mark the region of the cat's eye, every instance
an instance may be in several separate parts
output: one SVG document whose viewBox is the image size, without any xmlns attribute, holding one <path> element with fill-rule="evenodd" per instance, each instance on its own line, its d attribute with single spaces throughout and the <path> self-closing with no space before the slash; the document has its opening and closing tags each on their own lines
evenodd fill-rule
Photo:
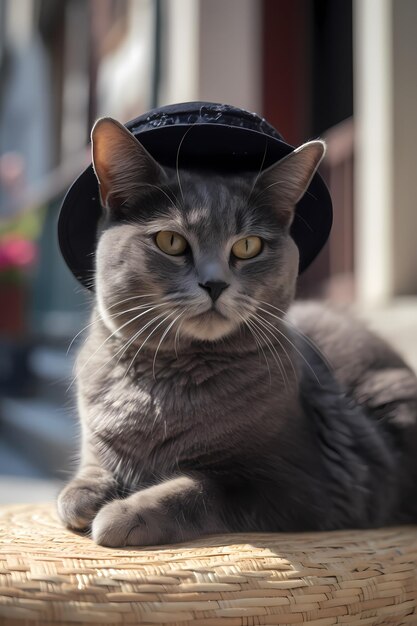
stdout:
<svg viewBox="0 0 417 626">
<path fill-rule="evenodd" d="M 171 231 L 161 231 L 157 233 L 155 240 L 157 245 L 161 250 L 167 254 L 175 256 L 183 254 L 188 247 L 188 243 L 186 239 L 181 235 L 175 232 Z"/>
<path fill-rule="evenodd" d="M 234 256 L 240 259 L 248 259 L 252 258 L 256 256 L 261 252 L 262 248 L 262 241 L 260 237 L 254 236 L 249 236 L 236 241 L 232 247 L 232 252 Z"/>
</svg>

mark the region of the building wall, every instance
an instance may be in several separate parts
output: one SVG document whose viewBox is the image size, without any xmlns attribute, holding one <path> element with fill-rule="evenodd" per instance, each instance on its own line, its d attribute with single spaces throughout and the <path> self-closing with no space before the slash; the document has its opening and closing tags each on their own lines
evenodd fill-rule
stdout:
<svg viewBox="0 0 417 626">
<path fill-rule="evenodd" d="M 392 291 L 394 295 L 417 294 L 417 205 L 415 188 L 417 176 L 417 55 L 417 2 L 413 0 L 398 0 L 392 3 L 392 50 L 393 58 L 391 95 L 393 99 L 392 122 L 392 155 L 393 181 L 391 213 L 393 258 Z"/>
<path fill-rule="evenodd" d="M 414 187 L 417 174 L 415 151 L 417 140 L 417 82 L 414 77 L 417 60 L 417 40 L 415 34 L 417 15 L 417 4 L 412 0 L 355 0 L 355 116 L 356 122 L 355 251 L 357 293 L 360 301 L 378 305 L 395 296 L 417 294 L 417 249 L 415 238 L 417 227 L 417 216 Z"/>
<path fill-rule="evenodd" d="M 262 75 L 262 3 L 256 0 L 200 0 L 199 35 L 199 71 L 198 92 L 199 98 L 203 100 L 233 104 L 251 111 L 261 112 L 263 103 L 261 89 Z"/>
</svg>

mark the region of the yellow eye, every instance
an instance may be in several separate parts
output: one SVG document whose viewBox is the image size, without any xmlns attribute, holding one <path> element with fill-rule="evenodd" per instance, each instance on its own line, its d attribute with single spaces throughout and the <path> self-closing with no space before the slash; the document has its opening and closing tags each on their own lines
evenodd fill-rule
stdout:
<svg viewBox="0 0 417 626">
<path fill-rule="evenodd" d="M 172 231 L 159 231 L 156 236 L 156 243 L 161 250 L 167 254 L 172 255 L 181 255 L 185 251 L 188 246 L 186 239 L 181 235 Z"/>
<path fill-rule="evenodd" d="M 262 241 L 259 237 L 255 236 L 249 236 L 235 242 L 232 247 L 232 251 L 235 257 L 242 259 L 248 259 L 252 258 L 256 256 L 261 252 L 262 248 Z"/>
</svg>

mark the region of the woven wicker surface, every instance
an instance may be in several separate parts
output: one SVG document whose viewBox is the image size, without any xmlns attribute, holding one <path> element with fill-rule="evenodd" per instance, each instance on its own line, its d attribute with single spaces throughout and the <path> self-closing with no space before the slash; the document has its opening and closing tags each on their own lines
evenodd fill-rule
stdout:
<svg viewBox="0 0 417 626">
<path fill-rule="evenodd" d="M 218 535 L 185 544 L 147 549 L 109 549 L 96 546 L 90 539 L 64 530 L 55 516 L 53 504 L 40 505 L 17 505 L 0 507 L 0 624 L 13 626 L 103 624 L 164 624 L 186 626 L 192 623 L 204 626 L 236 626 L 298 624 L 311 624 L 316 626 L 347 625 L 417 624 L 417 527 L 392 528 L 373 531 L 291 534 Z"/>
</svg>

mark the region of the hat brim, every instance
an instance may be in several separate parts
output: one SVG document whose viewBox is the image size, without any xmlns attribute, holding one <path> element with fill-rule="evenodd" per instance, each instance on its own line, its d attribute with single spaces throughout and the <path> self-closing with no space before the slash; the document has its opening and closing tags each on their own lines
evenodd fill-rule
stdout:
<svg viewBox="0 0 417 626">
<path fill-rule="evenodd" d="M 222 124 L 204 123 L 161 125 L 136 131 L 135 120 L 125 125 L 158 162 L 166 166 L 178 166 L 179 170 L 195 168 L 226 172 L 259 172 L 293 151 L 294 147 L 274 136 L 248 128 Z M 98 184 L 91 164 L 74 182 L 63 201 L 58 224 L 58 235 L 60 248 L 67 265 L 78 280 L 89 289 L 94 289 L 95 250 L 97 242 L 98 223 L 102 213 L 99 199 Z M 299 273 L 303 272 L 313 261 L 324 245 L 329 235 L 332 223 L 332 205 L 329 192 L 320 175 L 316 172 L 307 191 L 296 207 L 295 217 L 291 229 L 291 234 L 300 252 Z"/>
</svg>

